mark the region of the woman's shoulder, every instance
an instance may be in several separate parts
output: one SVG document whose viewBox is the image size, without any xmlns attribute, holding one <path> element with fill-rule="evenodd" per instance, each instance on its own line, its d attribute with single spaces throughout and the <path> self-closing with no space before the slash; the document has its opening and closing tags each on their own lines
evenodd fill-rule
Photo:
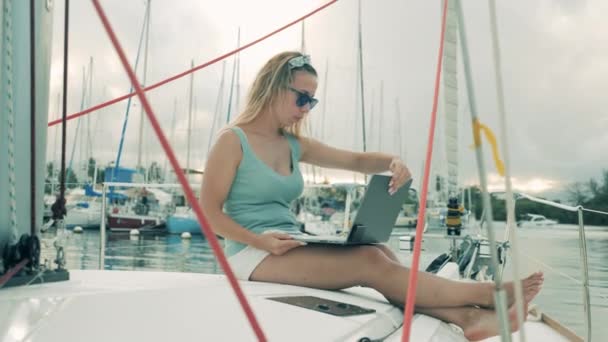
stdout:
<svg viewBox="0 0 608 342">
<path fill-rule="evenodd" d="M 222 152 L 227 152 L 232 153 L 241 151 L 241 144 L 240 139 L 237 132 L 233 128 L 231 125 L 220 130 L 217 134 L 217 138 L 214 145 L 213 149 L 218 150 Z"/>
<path fill-rule="evenodd" d="M 290 144 L 297 156 L 298 160 L 300 160 L 304 151 L 306 151 L 309 144 L 309 138 L 302 136 L 297 136 L 293 134 L 289 133 L 285 133 L 286 138 L 290 141 Z"/>
<path fill-rule="evenodd" d="M 237 168 L 243 157 L 243 153 L 241 148 L 241 144 L 237 135 L 232 129 L 224 128 L 217 132 L 217 137 L 209 153 L 206 163 L 206 173 L 216 174 L 217 170 L 222 170 L 221 173 L 225 173 L 227 169 Z"/>
<path fill-rule="evenodd" d="M 291 135 L 290 139 L 292 139 L 297 142 L 298 146 L 300 149 L 302 153 L 306 151 L 312 143 L 316 141 L 312 138 L 308 137 L 300 135 L 300 136 Z"/>
<path fill-rule="evenodd" d="M 283 134 L 287 139 L 298 143 L 299 144 L 307 143 L 309 139 L 309 138 L 302 135 L 297 135 L 290 132 L 285 131 Z"/>
</svg>

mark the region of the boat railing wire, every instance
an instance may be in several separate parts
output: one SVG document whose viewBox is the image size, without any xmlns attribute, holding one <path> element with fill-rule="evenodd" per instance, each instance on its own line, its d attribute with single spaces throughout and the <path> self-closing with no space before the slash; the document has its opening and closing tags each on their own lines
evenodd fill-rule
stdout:
<svg viewBox="0 0 608 342">
<path fill-rule="evenodd" d="M 582 286 L 583 301 L 586 336 L 585 341 L 591 341 L 592 333 L 592 326 L 590 302 L 590 290 L 588 261 L 585 230 L 583 216 L 584 212 L 608 216 L 608 212 L 586 208 L 580 205 L 576 206 L 572 206 L 540 198 L 524 193 L 514 193 L 515 201 L 523 199 L 571 212 L 576 212 L 578 215 L 579 249 L 582 266 L 581 271 L 583 280 L 581 281 L 542 262 L 520 251 L 519 253 L 524 255 L 544 267 Z M 608 296 L 599 293 L 598 297 L 608 301 Z"/>
</svg>

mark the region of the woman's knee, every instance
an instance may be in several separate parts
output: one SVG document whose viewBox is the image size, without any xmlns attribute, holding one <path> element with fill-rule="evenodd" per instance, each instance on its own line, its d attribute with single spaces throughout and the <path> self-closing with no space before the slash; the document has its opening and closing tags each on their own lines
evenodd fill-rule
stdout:
<svg viewBox="0 0 608 342">
<path fill-rule="evenodd" d="M 396 256 L 392 250 L 387 246 L 383 244 L 377 244 L 373 246 L 377 248 L 380 250 L 390 259 L 395 262 L 399 262 L 398 258 Z"/>
<path fill-rule="evenodd" d="M 390 258 L 386 255 L 384 251 L 374 246 L 368 245 L 363 246 L 359 246 L 355 252 L 359 261 L 359 265 L 364 272 L 369 273 L 372 271 L 381 270 L 388 266 L 392 263 Z"/>
</svg>

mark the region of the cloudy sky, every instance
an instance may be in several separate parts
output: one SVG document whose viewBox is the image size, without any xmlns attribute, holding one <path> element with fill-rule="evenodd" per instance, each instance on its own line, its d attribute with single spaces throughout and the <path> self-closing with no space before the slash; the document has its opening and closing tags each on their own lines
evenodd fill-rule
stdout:
<svg viewBox="0 0 608 342">
<path fill-rule="evenodd" d="M 598 178 L 602 168 L 607 168 L 608 133 L 607 97 L 603 95 L 608 82 L 608 30 L 605 25 L 608 3 L 600 0 L 514 0 L 498 2 L 497 8 L 512 170 L 515 185 L 523 190 L 559 188 L 570 182 Z M 441 1 L 362 0 L 363 51 L 368 148 L 401 154 L 416 178 L 420 178 L 427 143 L 440 29 Z M 192 60 L 198 65 L 236 48 L 239 26 L 242 45 L 252 41 L 322 5 L 327 1 L 241 0 L 152 0 L 147 83 L 152 84 L 188 69 Z M 332 145 L 350 149 L 361 149 L 360 114 L 356 106 L 357 54 L 357 0 L 341 0 L 306 21 L 305 30 L 306 49 L 320 74 L 317 96 L 322 102 L 311 114 L 313 135 Z M 93 57 L 93 84 L 90 106 L 127 93 L 130 84 L 90 1 L 71 1 L 68 113 L 78 112 L 81 106 L 83 72 Z M 463 1 L 477 105 L 481 121 L 499 135 L 494 74 L 487 1 Z M 226 61 L 225 86 L 220 106 L 216 106 L 222 75 L 222 62 L 195 73 L 191 152 L 191 167 L 203 168 L 214 114 L 220 112 L 219 122 L 225 122 L 233 63 L 231 58 Z M 189 76 L 147 93 L 153 107 L 183 166 L 186 162 L 187 144 Z M 281 51 L 300 49 L 302 26 L 297 25 L 241 53 L 239 89 L 241 108 L 248 88 L 256 72 L 268 58 Z M 104 164 L 116 158 L 127 103 L 123 101 L 89 116 L 93 156 Z M 103 5 L 132 64 L 135 60 L 145 11 L 145 0 L 102 0 Z M 477 182 L 477 176 L 466 96 L 460 82 L 460 181 L 465 184 Z M 53 54 L 51 76 L 50 119 L 57 116 L 57 97 L 61 90 L 64 1 L 54 1 Z M 123 165 L 136 166 L 137 144 L 140 104 L 133 100 L 125 139 Z M 164 163 L 165 159 L 152 131 L 146 125 L 142 161 Z M 436 172 L 445 172 L 443 121 L 439 118 L 433 165 Z M 58 158 L 57 152 L 56 127 L 49 129 L 48 159 Z M 491 157 L 486 146 L 486 160 L 492 183 L 499 183 Z M 68 138 L 72 143 L 77 122 L 71 120 Z M 76 164 L 84 155 L 78 141 L 74 159 Z M 138 68 L 139 79 L 143 80 L 143 60 L 142 56 Z M 174 112 L 176 122 L 174 134 L 171 129 Z M 331 174 L 346 179 L 352 176 Z M 396 119 L 398 101 L 400 120 Z"/>
</svg>

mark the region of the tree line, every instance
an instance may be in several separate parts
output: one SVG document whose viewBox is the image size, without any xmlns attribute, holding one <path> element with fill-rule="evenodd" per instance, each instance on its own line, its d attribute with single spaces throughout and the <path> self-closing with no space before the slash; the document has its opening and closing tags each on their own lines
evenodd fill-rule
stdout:
<svg viewBox="0 0 608 342">
<path fill-rule="evenodd" d="M 567 188 L 567 205 L 576 206 L 581 205 L 586 208 L 599 211 L 608 212 L 608 170 L 603 170 L 599 181 L 593 178 L 586 182 L 578 182 L 570 184 Z M 515 215 L 518 220 L 522 219 L 527 214 L 538 214 L 565 224 L 578 224 L 578 213 L 568 211 L 528 200 L 524 198 L 520 198 L 516 200 L 515 211 Z M 506 202 L 501 194 L 492 194 L 491 199 L 493 216 L 495 220 L 506 221 Z M 481 192 L 479 187 L 474 186 L 467 189 L 471 191 L 472 206 L 472 210 L 475 214 L 477 219 L 480 219 L 483 210 L 482 205 Z M 608 216 L 592 213 L 585 212 L 583 220 L 586 225 L 591 225 L 608 226 Z M 561 201 L 548 198 L 546 199 L 560 203 Z"/>
</svg>

